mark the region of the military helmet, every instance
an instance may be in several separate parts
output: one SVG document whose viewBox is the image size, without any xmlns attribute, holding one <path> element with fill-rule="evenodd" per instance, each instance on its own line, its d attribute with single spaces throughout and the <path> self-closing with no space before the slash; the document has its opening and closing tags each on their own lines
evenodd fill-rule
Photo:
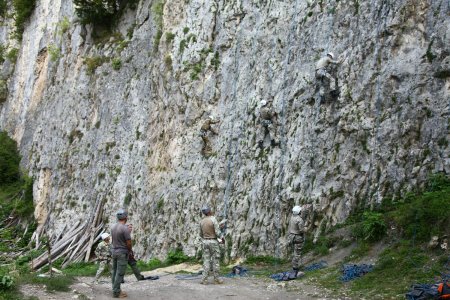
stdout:
<svg viewBox="0 0 450 300">
<path fill-rule="evenodd" d="M 333 60 L 334 58 L 334 54 L 331 52 L 327 53 L 327 56 L 330 56 Z"/>
<path fill-rule="evenodd" d="M 262 100 L 261 99 L 260 104 L 262 107 L 267 105 L 267 101 L 266 100 Z"/>
<path fill-rule="evenodd" d="M 211 208 L 207 205 L 206 205 L 204 206 L 203 206 L 201 210 L 203 214 L 207 215 L 208 214 L 211 212 Z"/>
<path fill-rule="evenodd" d="M 106 233 L 102 233 L 101 235 L 101 239 L 104 240 L 110 237 L 110 234 L 105 232 Z"/>
<path fill-rule="evenodd" d="M 127 213 L 124 209 L 120 209 L 119 211 L 118 209 L 117 216 L 118 220 L 122 220 L 126 218 L 127 218 L 128 214 Z"/>
<path fill-rule="evenodd" d="M 297 205 L 298 206 L 294 206 L 292 210 L 293 214 L 298 215 L 300 213 L 301 209 L 301 207 Z"/>
</svg>

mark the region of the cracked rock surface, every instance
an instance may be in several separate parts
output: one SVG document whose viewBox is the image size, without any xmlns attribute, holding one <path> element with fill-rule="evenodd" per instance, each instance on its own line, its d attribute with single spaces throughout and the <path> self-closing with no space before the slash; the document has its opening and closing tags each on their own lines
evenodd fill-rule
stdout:
<svg viewBox="0 0 450 300">
<path fill-rule="evenodd" d="M 117 33 L 100 40 L 95 28 L 78 24 L 72 1 L 40 0 L 26 26 L 22 42 L 11 39 L 12 22 L 0 24 L 0 43 L 19 49 L 17 62 L 3 61 L 0 82 L 0 129 L 8 132 L 19 144 L 23 165 L 34 178 L 34 195 L 37 221 L 42 224 L 47 220 L 50 232 L 57 234 L 77 218 L 91 215 L 96 199 L 104 199 L 107 221 L 112 225 L 116 209 L 127 207 L 134 227 L 135 251 L 140 258 L 165 257 L 168 250 L 179 247 L 190 256 L 199 252 L 198 234 L 199 210 L 205 202 L 213 206 L 219 218 L 227 217 L 227 252 L 233 258 L 251 253 L 283 256 L 289 252 L 286 242 L 286 229 L 293 204 L 312 204 L 307 217 L 312 224 L 311 231 L 317 235 L 322 228 L 343 222 L 355 207 L 376 205 L 386 198 L 395 199 L 423 184 L 430 173 L 450 172 L 449 144 L 450 104 L 450 7 L 445 0 L 340 1 L 166 0 L 161 16 L 152 8 L 157 1 L 141 0 L 135 10 L 127 10 L 116 27 Z M 337 69 L 340 96 L 320 103 L 315 93 L 314 62 L 331 50 L 342 62 Z M 271 147 L 268 138 L 264 142 L 264 151 L 257 149 L 258 102 L 271 99 L 278 118 L 279 147 Z M 211 114 L 220 119 L 218 136 L 211 136 L 213 154 L 207 159 L 200 154 L 202 146 L 199 130 L 204 119 Z M 64 32 L 58 29 L 64 17 L 70 21 L 70 28 Z"/>
</svg>

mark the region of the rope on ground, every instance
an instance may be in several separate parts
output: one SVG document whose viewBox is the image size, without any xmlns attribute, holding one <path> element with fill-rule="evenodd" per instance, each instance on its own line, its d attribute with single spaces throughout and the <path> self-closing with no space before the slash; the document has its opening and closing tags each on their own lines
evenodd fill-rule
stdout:
<svg viewBox="0 0 450 300">
<path fill-rule="evenodd" d="M 437 299 L 438 297 L 438 285 L 436 284 L 415 284 L 411 286 L 411 290 L 405 295 L 407 300 L 414 300 L 433 299 Z"/>
<path fill-rule="evenodd" d="M 202 271 L 199 271 L 199 272 L 192 274 L 178 275 L 174 277 L 178 280 L 192 280 L 197 279 L 202 275 Z"/>
<path fill-rule="evenodd" d="M 305 267 L 303 270 L 306 271 L 311 271 L 318 270 L 324 268 L 326 268 L 328 266 L 327 262 L 322 260 L 317 263 L 314 263 L 310 265 Z"/>
<path fill-rule="evenodd" d="M 341 281 L 346 282 L 350 281 L 354 279 L 362 276 L 372 271 L 373 269 L 373 265 L 363 264 L 358 265 L 354 264 L 355 265 L 346 264 L 345 266 L 344 264 L 342 270 L 343 274 L 341 277 Z"/>
<path fill-rule="evenodd" d="M 293 270 L 289 271 L 273 274 L 269 276 L 271 278 L 275 280 L 276 281 L 287 281 L 296 279 L 301 277 L 305 274 L 300 272 L 297 275 Z"/>
<path fill-rule="evenodd" d="M 224 277 L 230 278 L 241 277 L 248 277 L 248 269 L 244 267 L 240 266 L 234 266 L 229 274 L 224 275 Z"/>
</svg>

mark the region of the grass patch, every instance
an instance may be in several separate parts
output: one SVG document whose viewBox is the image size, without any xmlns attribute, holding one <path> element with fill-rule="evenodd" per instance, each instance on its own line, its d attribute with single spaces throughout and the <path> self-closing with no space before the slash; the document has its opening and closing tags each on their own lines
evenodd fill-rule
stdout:
<svg viewBox="0 0 450 300">
<path fill-rule="evenodd" d="M 59 275 L 51 277 L 39 277 L 34 272 L 30 274 L 26 274 L 22 275 L 18 281 L 19 284 L 35 284 L 44 285 L 49 292 L 55 292 L 57 291 L 62 292 L 66 292 L 70 291 L 70 287 L 76 280 L 71 276 L 63 275 Z"/>
<path fill-rule="evenodd" d="M 120 58 L 115 58 L 113 59 L 112 60 L 112 68 L 115 70 L 119 70 L 121 68 L 122 64 L 122 62 Z"/>
<path fill-rule="evenodd" d="M 95 56 L 93 57 L 86 57 L 84 60 L 84 64 L 86 65 L 87 69 L 86 68 L 87 73 L 91 75 L 94 74 L 96 69 L 100 66 L 107 60 L 105 57 L 99 56 Z"/>
<path fill-rule="evenodd" d="M 157 30 L 154 40 L 153 49 L 154 53 L 158 53 L 159 45 L 160 41 L 163 34 L 163 16 L 164 10 L 165 0 L 156 0 L 152 5 L 151 10 L 153 17 Z"/>
<path fill-rule="evenodd" d="M 10 62 L 15 63 L 17 60 L 19 50 L 16 48 L 12 48 L 6 55 L 6 57 Z"/>
<path fill-rule="evenodd" d="M 49 55 L 51 61 L 54 62 L 58 60 L 61 56 L 61 51 L 59 47 L 53 44 L 51 44 L 47 47 Z"/>
<path fill-rule="evenodd" d="M 433 259 L 431 255 L 426 254 L 421 248 L 412 248 L 409 241 L 403 241 L 385 250 L 380 256 L 378 264 L 376 264 L 373 271 L 358 279 L 351 283 L 351 291 L 357 295 L 362 290 L 368 298 L 377 299 L 386 299 L 404 296 L 412 283 L 418 283 L 433 282 L 433 278 L 438 277 L 440 271 L 443 271 L 443 266 L 439 260 Z"/>
<path fill-rule="evenodd" d="M 73 277 L 76 276 L 95 276 L 98 266 L 97 264 L 93 263 L 77 262 L 79 263 L 73 263 L 67 266 L 66 268 L 62 269 L 64 275 Z"/>
<path fill-rule="evenodd" d="M 246 264 L 249 265 L 277 265 L 284 264 L 288 261 L 286 259 L 278 258 L 271 256 L 248 256 L 245 261 Z"/>
</svg>

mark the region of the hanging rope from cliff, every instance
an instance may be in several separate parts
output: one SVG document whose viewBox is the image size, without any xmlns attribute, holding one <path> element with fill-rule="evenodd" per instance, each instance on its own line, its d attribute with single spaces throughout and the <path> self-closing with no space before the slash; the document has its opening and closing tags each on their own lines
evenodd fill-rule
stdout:
<svg viewBox="0 0 450 300">
<path fill-rule="evenodd" d="M 287 46 L 288 44 L 283 70 L 283 81 L 282 89 L 283 89 L 281 101 L 280 124 L 280 158 L 278 182 L 276 186 L 275 205 L 275 219 L 277 220 L 276 229 L 276 244 L 275 255 L 278 259 L 280 256 L 279 241 L 281 233 L 281 213 L 280 200 L 283 182 L 285 174 L 285 160 L 287 144 L 286 137 L 286 93 L 288 66 L 291 60 L 292 50 L 292 39 L 295 34 L 298 22 L 296 18 L 298 15 L 300 1 L 298 0 L 295 3 L 294 13 L 292 17 L 290 30 L 288 35 Z"/>
</svg>

